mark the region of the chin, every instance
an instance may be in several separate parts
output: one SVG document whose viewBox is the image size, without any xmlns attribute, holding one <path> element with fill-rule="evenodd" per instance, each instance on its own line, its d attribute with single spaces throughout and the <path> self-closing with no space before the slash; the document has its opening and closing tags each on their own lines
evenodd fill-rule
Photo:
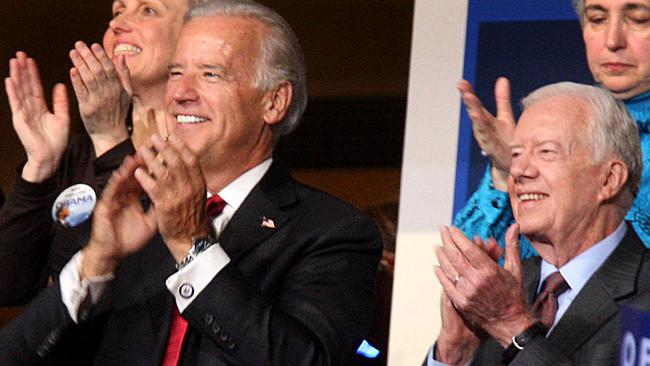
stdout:
<svg viewBox="0 0 650 366">
<path fill-rule="evenodd" d="M 610 78 L 600 84 L 610 91 L 616 98 L 620 99 L 624 99 L 632 97 L 642 93 L 639 88 L 638 84 L 634 81 L 630 80 L 627 78 Z"/>
<path fill-rule="evenodd" d="M 198 145 L 196 139 L 192 138 L 192 135 L 189 135 L 183 132 L 186 132 L 181 130 L 183 129 L 178 129 L 171 131 L 170 135 L 171 134 L 173 134 L 181 140 L 192 152 L 196 153 L 197 147 L 194 145 Z"/>
<path fill-rule="evenodd" d="M 541 223 L 538 222 L 532 218 L 519 218 L 516 220 L 519 225 L 519 228 L 520 234 L 525 235 L 530 235 L 534 233 L 539 232 L 542 227 Z"/>
</svg>

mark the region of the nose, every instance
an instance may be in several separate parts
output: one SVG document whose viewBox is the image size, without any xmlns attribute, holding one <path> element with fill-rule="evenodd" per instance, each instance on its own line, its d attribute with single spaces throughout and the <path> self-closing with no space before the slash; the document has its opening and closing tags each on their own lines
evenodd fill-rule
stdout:
<svg viewBox="0 0 650 366">
<path fill-rule="evenodd" d="M 195 78 L 190 75 L 184 75 L 178 79 L 169 81 L 168 85 L 172 88 L 171 93 L 173 99 L 176 103 L 184 105 L 190 103 L 198 101 L 199 96 L 195 88 Z"/>
<path fill-rule="evenodd" d="M 513 156 L 511 161 L 510 174 L 516 183 L 520 183 L 526 179 L 530 179 L 535 178 L 538 174 L 538 170 L 535 164 L 532 160 L 530 155 L 526 153 L 522 153 L 515 157 Z"/>
<path fill-rule="evenodd" d="M 607 29 L 606 34 L 606 46 L 609 50 L 614 51 L 625 48 L 626 46 L 626 30 L 622 21 L 617 19 L 612 19 Z"/>
<path fill-rule="evenodd" d="M 109 23 L 109 29 L 116 34 L 118 34 L 126 32 L 130 32 L 132 28 L 131 23 L 128 12 L 124 12 L 118 16 L 114 17 Z"/>
</svg>

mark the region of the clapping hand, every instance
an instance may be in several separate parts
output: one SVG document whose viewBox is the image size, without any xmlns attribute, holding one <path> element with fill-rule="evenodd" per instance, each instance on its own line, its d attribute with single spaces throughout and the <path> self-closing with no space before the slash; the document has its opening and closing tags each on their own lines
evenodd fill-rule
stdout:
<svg viewBox="0 0 650 366">
<path fill-rule="evenodd" d="M 492 115 L 481 103 L 469 82 L 464 80 L 459 83 L 458 88 L 471 121 L 474 135 L 483 152 L 491 159 L 492 167 L 492 177 L 495 188 L 502 191 L 507 191 L 507 179 L 510 166 L 510 143 L 514 134 L 515 122 L 511 104 L 511 98 L 510 85 L 508 79 L 501 77 L 495 84 L 495 95 L 497 110 L 496 116 Z"/>
<path fill-rule="evenodd" d="M 56 84 L 52 93 L 53 111 L 49 110 L 44 97 L 43 87 L 40 78 L 38 68 L 35 61 L 23 52 L 17 52 L 15 57 L 9 61 L 10 76 L 5 79 L 5 86 L 12 114 L 13 126 L 27 154 L 27 161 L 22 172 L 22 178 L 31 182 L 41 182 L 53 175 L 59 165 L 68 142 L 70 125 L 69 104 L 65 84 Z"/>
<path fill-rule="evenodd" d="M 124 55 L 116 56 L 111 60 L 99 44 L 94 44 L 89 48 L 84 42 L 78 41 L 70 52 L 70 57 L 74 66 L 70 71 L 70 78 L 79 103 L 79 109 L 85 128 L 93 143 L 97 157 L 129 137 L 126 123 L 126 119 L 131 101 L 132 91 L 129 72 Z"/>
</svg>

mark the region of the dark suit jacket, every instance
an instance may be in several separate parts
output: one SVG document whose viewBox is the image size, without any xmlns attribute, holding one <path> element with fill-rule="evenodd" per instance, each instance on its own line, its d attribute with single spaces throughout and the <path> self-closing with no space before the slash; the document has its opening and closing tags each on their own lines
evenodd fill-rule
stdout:
<svg viewBox="0 0 650 366">
<path fill-rule="evenodd" d="M 548 338 L 536 337 L 520 352 L 510 365 L 546 365 L 550 366 L 565 365 L 616 365 L 618 357 L 619 323 L 621 306 L 625 304 L 650 311 L 650 254 L 628 223 L 628 231 L 620 244 L 592 277 L 571 304 Z M 473 365 L 498 365 L 503 349 L 495 340 L 491 339 L 483 343 L 477 352 Z M 541 258 L 532 258 L 524 263 L 524 283 L 528 296 L 528 301 L 533 302 L 539 281 Z"/>
<path fill-rule="evenodd" d="M 328 195 L 295 182 L 284 168 L 276 162 L 239 208 L 220 237 L 219 242 L 232 260 L 209 284 L 183 313 L 190 325 L 183 356 L 185 365 L 346 365 L 351 363 L 356 349 L 368 328 L 372 312 L 374 277 L 381 251 L 381 240 L 374 223 L 351 206 Z M 167 339 L 174 300 L 164 284 L 166 278 L 175 271 L 173 258 L 159 237 L 141 252 L 128 258 L 122 263 L 101 302 L 90 311 L 83 311 L 79 326 L 71 321 L 62 303 L 58 286 L 49 289 L 39 296 L 23 315 L 0 334 L 0 365 L 56 364 L 160 366 Z M 274 219 L 276 229 L 261 227 L 262 217 Z"/>
</svg>

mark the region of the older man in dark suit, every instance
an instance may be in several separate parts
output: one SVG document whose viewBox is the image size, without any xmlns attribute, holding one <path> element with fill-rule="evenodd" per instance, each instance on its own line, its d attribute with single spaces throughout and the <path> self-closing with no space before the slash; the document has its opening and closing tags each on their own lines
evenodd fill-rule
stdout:
<svg viewBox="0 0 650 366">
<path fill-rule="evenodd" d="M 523 100 L 524 110 L 515 131 L 511 152 L 512 161 L 509 180 L 509 194 L 517 223 L 508 231 L 504 268 L 499 267 L 493 259 L 493 247 L 476 245 L 455 228 L 442 228 L 443 245 L 436 250 L 439 263 L 436 274 L 444 289 L 442 304 L 442 328 L 437 342 L 429 356 L 428 363 L 491 365 L 499 364 L 526 365 L 616 365 L 620 310 L 622 304 L 650 307 L 650 255 L 624 217 L 636 194 L 641 176 L 641 154 L 636 126 L 621 103 L 616 101 L 605 91 L 595 87 L 569 83 L 559 83 L 539 89 Z M 520 263 L 518 250 L 519 231 L 528 237 L 541 257 Z"/>
<path fill-rule="evenodd" d="M 209 2 L 191 10 L 181 33 L 171 67 L 166 96 L 170 138 L 153 137 L 153 148 L 141 148 L 136 158 L 127 158 L 111 179 L 94 213 L 92 233 L 88 245 L 69 262 L 57 283 L 38 298 L 0 337 L 0 364 L 5 365 L 48 364 L 149 365 L 349 365 L 369 325 L 373 299 L 373 280 L 381 249 L 380 238 L 373 222 L 349 205 L 323 193 L 295 182 L 271 153 L 280 137 L 294 129 L 307 103 L 302 51 L 292 30 L 276 12 L 248 0 L 223 0 Z M 143 190 L 151 200 L 151 206 L 146 212 L 139 201 Z"/>
</svg>

